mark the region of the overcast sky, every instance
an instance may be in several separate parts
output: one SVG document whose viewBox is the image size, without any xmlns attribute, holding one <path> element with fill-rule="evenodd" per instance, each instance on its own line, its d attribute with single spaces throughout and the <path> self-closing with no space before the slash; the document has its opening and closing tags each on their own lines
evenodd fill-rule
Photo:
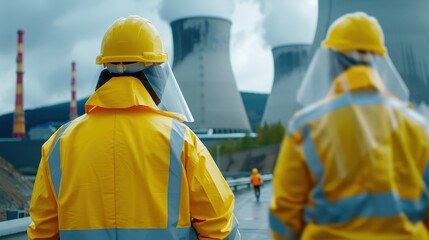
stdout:
<svg viewBox="0 0 429 240">
<path fill-rule="evenodd" d="M 182 17 L 206 15 L 227 18 L 232 21 L 231 38 L 231 61 L 239 91 L 270 93 L 273 79 L 273 65 L 271 48 L 279 45 L 295 43 L 312 43 L 317 17 L 317 0 L 171 0 L 94 0 L 90 1 L 78 0 L 69 1 L 61 0 L 12 0 L 3 2 L 0 11 L 0 70 L 1 74 L 0 101 L 0 114 L 14 111 L 16 77 L 17 35 L 18 28 L 24 30 L 24 107 L 28 109 L 70 100 L 71 61 L 76 61 L 77 77 L 77 99 L 88 97 L 93 91 L 101 68 L 95 64 L 95 58 L 99 53 L 101 41 L 105 31 L 114 20 L 120 17 L 136 14 L 151 20 L 159 30 L 164 42 L 164 47 L 170 56 L 170 62 L 173 58 L 172 36 L 169 21 Z"/>
</svg>

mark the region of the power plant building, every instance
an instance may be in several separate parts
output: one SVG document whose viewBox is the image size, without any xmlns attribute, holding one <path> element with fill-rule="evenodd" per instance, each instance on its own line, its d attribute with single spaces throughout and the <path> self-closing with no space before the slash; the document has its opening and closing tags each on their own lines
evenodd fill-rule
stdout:
<svg viewBox="0 0 429 240">
<path fill-rule="evenodd" d="M 313 49 L 313 51 L 317 48 L 325 37 L 331 23 L 344 14 L 358 11 L 362 11 L 377 18 L 384 32 L 385 38 L 385 43 L 388 49 L 390 57 L 395 65 L 410 91 L 410 100 L 418 107 L 422 105 L 429 105 L 429 19 L 428 15 L 429 1 L 425 0 L 410 0 L 406 1 L 402 0 L 350 0 L 346 1 L 342 0 L 319 0 L 319 9 L 318 22 Z"/>
<path fill-rule="evenodd" d="M 290 118 L 293 116 L 294 112 L 300 108 L 296 100 L 296 96 L 306 70 L 311 49 L 311 45 L 305 44 L 293 44 L 289 45 L 283 45 L 272 49 L 274 65 L 274 79 L 271 94 L 270 94 L 267 102 L 261 124 L 268 124 L 281 123 L 286 127 Z"/>
<path fill-rule="evenodd" d="M 238 90 L 232 70 L 229 47 L 230 43 L 230 35 L 231 21 L 222 18 L 212 17 L 194 17 L 179 19 L 171 22 L 171 26 L 173 35 L 174 53 L 173 71 L 191 111 L 195 119 L 195 123 L 189 123 L 189 126 L 196 131 L 207 129 L 212 129 L 216 133 L 248 132 L 251 130 L 248 118 L 243 103 L 242 99 Z"/>
</svg>

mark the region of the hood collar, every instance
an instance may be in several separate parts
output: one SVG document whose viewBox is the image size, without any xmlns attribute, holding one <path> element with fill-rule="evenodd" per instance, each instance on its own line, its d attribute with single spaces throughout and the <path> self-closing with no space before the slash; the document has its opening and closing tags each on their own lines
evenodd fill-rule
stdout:
<svg viewBox="0 0 429 240">
<path fill-rule="evenodd" d="M 113 109 L 122 109 L 136 107 L 143 107 L 143 108 L 176 118 L 183 122 L 183 120 L 180 116 L 173 113 L 160 110 L 157 106 L 148 92 L 139 79 L 129 76 L 123 76 L 119 77 L 113 77 L 107 82 L 93 93 L 87 101 L 85 105 L 85 112 L 88 113 L 98 108 Z"/>
<path fill-rule="evenodd" d="M 368 66 L 360 65 L 348 68 L 345 72 L 338 76 L 333 82 L 329 95 L 336 94 L 340 94 L 346 92 L 373 91 L 378 91 L 382 93 L 386 93 L 386 88 L 379 74 Z"/>
</svg>

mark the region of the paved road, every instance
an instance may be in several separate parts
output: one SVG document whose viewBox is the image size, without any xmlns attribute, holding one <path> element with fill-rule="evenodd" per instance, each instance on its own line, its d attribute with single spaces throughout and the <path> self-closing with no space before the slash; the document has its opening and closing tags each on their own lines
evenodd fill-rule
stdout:
<svg viewBox="0 0 429 240">
<path fill-rule="evenodd" d="M 239 227 L 241 234 L 243 240 L 267 240 L 272 239 L 270 235 L 268 221 L 268 209 L 271 198 L 272 192 L 272 187 L 271 183 L 267 183 L 264 187 L 261 188 L 261 194 L 260 201 L 261 202 L 257 203 L 254 195 L 253 190 L 245 189 L 239 191 L 235 193 L 236 198 L 235 209 L 235 214 L 239 222 Z"/>
</svg>

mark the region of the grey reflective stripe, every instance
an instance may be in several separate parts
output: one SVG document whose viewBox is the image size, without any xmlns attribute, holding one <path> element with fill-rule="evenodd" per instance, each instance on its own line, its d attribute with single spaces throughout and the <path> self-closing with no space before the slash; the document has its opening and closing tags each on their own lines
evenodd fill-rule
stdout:
<svg viewBox="0 0 429 240">
<path fill-rule="evenodd" d="M 172 227 L 176 228 L 178 223 L 179 213 L 180 209 L 181 191 L 182 170 L 182 166 L 181 155 L 183 146 L 185 130 L 186 130 L 185 125 L 179 122 L 175 119 L 173 119 L 170 140 L 170 163 L 168 185 L 168 214 L 167 227 Z"/>
<path fill-rule="evenodd" d="M 237 233 L 239 236 L 238 229 L 238 222 L 235 216 L 233 216 L 233 222 L 232 226 L 231 231 L 227 238 L 224 239 L 227 240 L 232 240 L 236 239 Z"/>
<path fill-rule="evenodd" d="M 156 240 L 169 239 L 186 240 L 190 239 L 189 233 L 193 230 L 189 228 L 160 229 L 145 229 L 123 228 L 112 228 L 110 229 L 99 229 L 77 230 L 60 230 L 60 239 L 63 240 L 119 240 L 142 239 L 152 239 Z"/>
<path fill-rule="evenodd" d="M 351 104 L 362 105 L 366 105 L 379 104 L 384 102 L 382 101 L 388 99 L 377 93 L 373 94 L 363 93 L 361 94 L 346 94 L 327 102 L 320 105 L 311 105 L 303 109 L 301 113 L 300 117 L 291 122 L 288 128 L 288 134 L 291 134 L 297 130 L 310 121 L 321 117 L 328 113 L 336 110 L 340 108 L 349 106 Z"/>
<path fill-rule="evenodd" d="M 283 238 L 285 238 L 288 240 L 297 240 L 300 238 L 300 234 L 284 223 L 273 214 L 270 211 L 269 216 L 269 222 L 271 230 Z"/>
<path fill-rule="evenodd" d="M 59 142 L 62 135 L 67 128 L 71 122 L 67 122 L 69 123 L 64 124 L 57 135 L 54 141 L 54 143 L 51 151 L 48 157 L 49 166 L 50 170 L 50 175 L 52 183 L 54 187 L 56 197 L 58 200 L 59 193 L 59 189 L 60 187 L 62 174 L 61 169 L 60 149 L 60 145 Z"/>
</svg>

